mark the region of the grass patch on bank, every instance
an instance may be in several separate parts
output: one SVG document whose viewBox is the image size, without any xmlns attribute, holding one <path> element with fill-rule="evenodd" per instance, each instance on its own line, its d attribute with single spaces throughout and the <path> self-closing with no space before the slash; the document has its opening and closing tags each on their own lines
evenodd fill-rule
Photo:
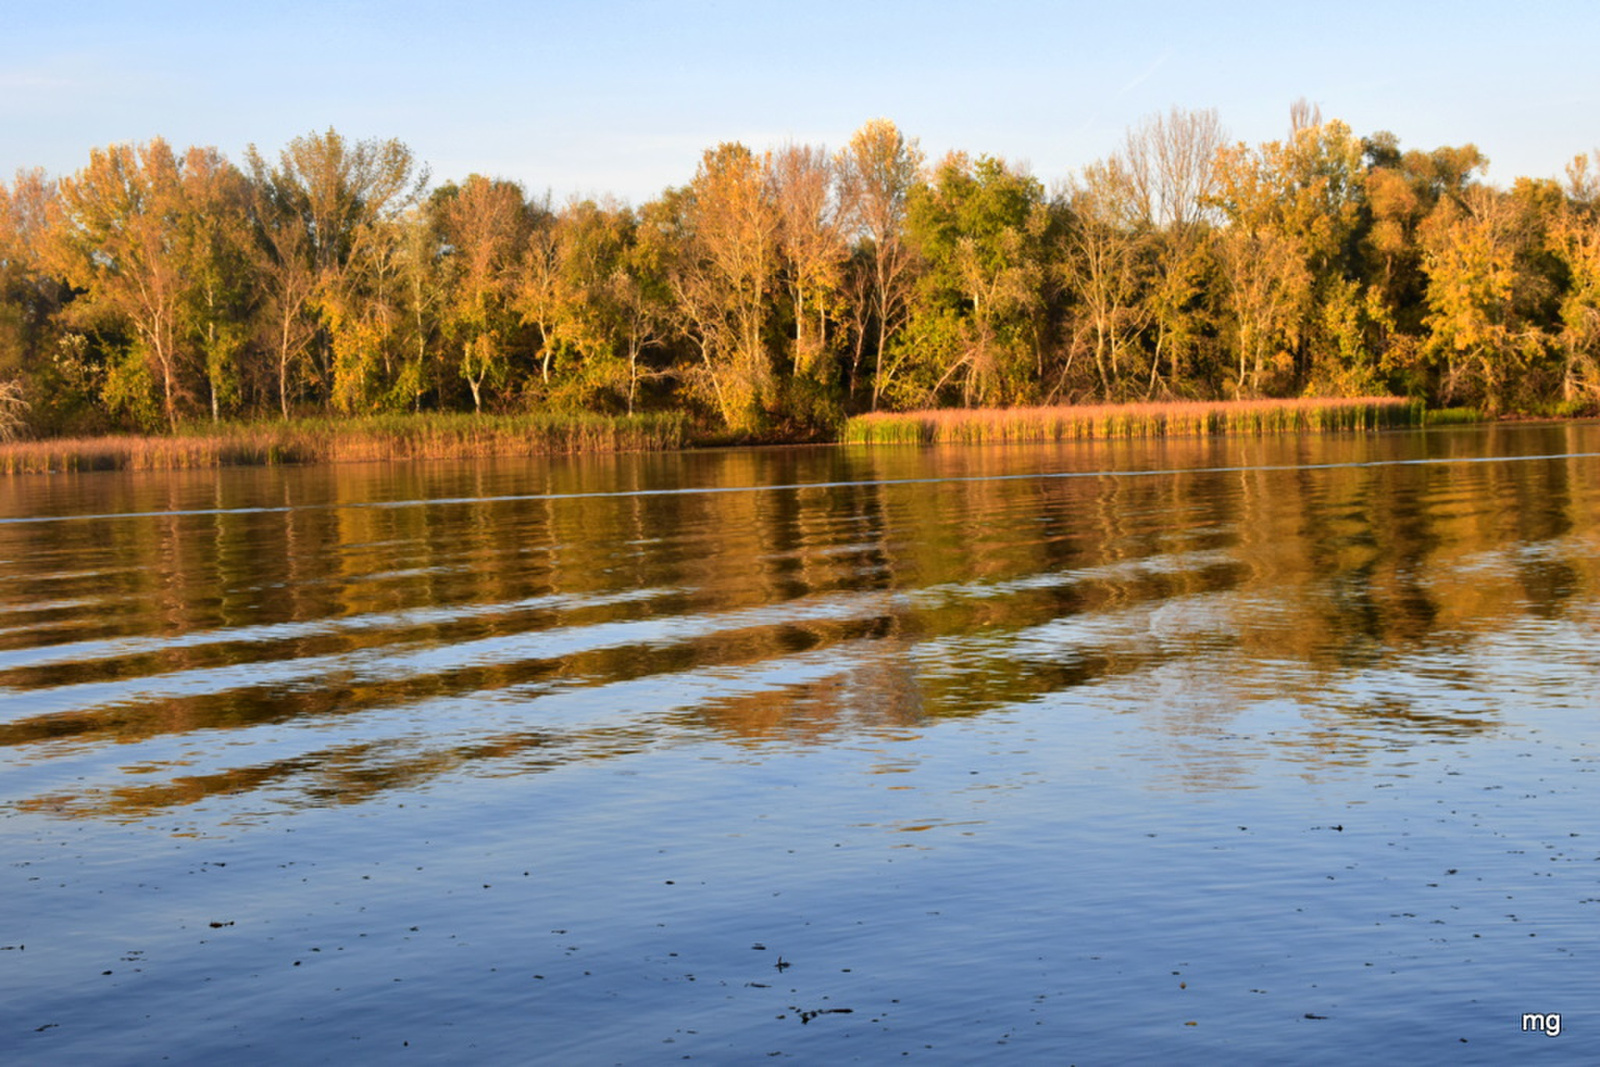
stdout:
<svg viewBox="0 0 1600 1067">
<path fill-rule="evenodd" d="M 1424 409 L 1421 402 L 1403 398 L 1368 397 L 1343 399 L 1311 399 L 1157 403 L 993 409 L 952 409 L 870 414 L 850 418 L 843 429 L 843 442 L 850 444 L 1002 443 L 1225 434 L 1253 435 L 1300 432 L 1362 431 L 1423 425 Z"/>
<path fill-rule="evenodd" d="M 626 416 L 530 414 L 508 415 L 437 414 L 429 413 L 342 419 L 300 419 L 283 422 L 203 424 L 182 428 L 170 435 L 51 439 L 0 444 L 0 474 L 93 470 L 169 470 L 230 466 L 390 460 L 450 459 L 671 450 L 686 446 L 690 434 L 688 418 L 679 413 L 655 413 Z"/>
<path fill-rule="evenodd" d="M 1428 426 L 1443 426 L 1473 424 L 1485 421 L 1483 414 L 1477 408 L 1463 407 L 1429 409 L 1425 414 L 1424 424 Z"/>
</svg>

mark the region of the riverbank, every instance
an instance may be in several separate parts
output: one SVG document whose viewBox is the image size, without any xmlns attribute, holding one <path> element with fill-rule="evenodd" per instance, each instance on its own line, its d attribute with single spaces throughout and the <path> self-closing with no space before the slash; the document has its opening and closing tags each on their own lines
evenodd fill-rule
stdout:
<svg viewBox="0 0 1600 1067">
<path fill-rule="evenodd" d="M 0 473 L 37 473 L 91 470 L 170 470 L 228 466 L 390 460 L 445 459 L 672 450 L 690 444 L 690 421 L 679 412 L 626 416 L 526 414 L 522 415 L 420 414 L 348 419 L 317 419 L 282 422 L 205 425 L 163 436 L 124 435 L 90 438 L 61 438 L 0 444 Z"/>
<path fill-rule="evenodd" d="M 122 435 L 88 438 L 61 438 L 0 444 L 0 475 L 95 470 L 164 470 L 360 461 L 421 460 L 659 451 L 742 443 L 723 435 L 699 433 L 685 414 L 673 412 L 628 416 L 525 414 L 519 415 L 417 414 L 345 419 L 303 419 L 284 422 L 205 424 L 162 436 Z M 847 419 L 836 439 L 845 444 L 989 444 L 1113 438 L 1362 431 L 1477 421 L 1482 417 L 1471 409 L 1426 410 L 1420 402 L 1402 398 L 1372 397 L 1069 406 L 1002 409 L 950 409 L 861 415 Z"/>
</svg>

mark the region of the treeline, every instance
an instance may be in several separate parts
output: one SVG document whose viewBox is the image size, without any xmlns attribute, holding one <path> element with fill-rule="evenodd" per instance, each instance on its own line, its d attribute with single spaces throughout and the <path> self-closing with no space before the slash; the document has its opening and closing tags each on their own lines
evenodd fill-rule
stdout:
<svg viewBox="0 0 1600 1067">
<path fill-rule="evenodd" d="M 350 141 L 331 130 L 295 139 L 272 160 L 250 148 L 238 165 L 208 147 L 178 152 L 161 140 L 99 149 L 69 178 L 25 171 L 0 189 L 0 428 L 40 435 L 162 429 L 199 421 L 412 411 L 688 411 L 704 425 L 747 435 L 829 433 L 847 413 L 915 408 L 1178 399 L 1389 394 L 1498 410 L 1584 410 L 1600 394 L 1600 154 L 1575 159 L 1564 182 L 1520 177 L 1508 190 L 1483 181 L 1487 161 L 1473 145 L 1404 152 L 1391 133 L 1363 137 L 1299 104 L 1283 141 L 1229 144 L 1214 112 L 1172 110 L 1131 129 L 1115 152 L 1053 189 L 999 158 L 953 153 L 933 164 L 889 120 L 867 122 L 838 153 L 796 144 L 761 152 L 731 142 L 706 151 L 692 180 L 644 204 L 531 197 L 518 184 L 476 176 L 436 186 L 401 141 Z"/>
</svg>

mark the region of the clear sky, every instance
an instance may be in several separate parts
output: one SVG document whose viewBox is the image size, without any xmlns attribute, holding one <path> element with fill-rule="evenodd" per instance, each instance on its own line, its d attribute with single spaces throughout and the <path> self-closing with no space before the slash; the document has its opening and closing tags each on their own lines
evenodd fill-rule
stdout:
<svg viewBox="0 0 1600 1067">
<path fill-rule="evenodd" d="M 209 2 L 15 4 L 0 29 L 0 177 L 34 165 L 61 176 L 85 165 L 91 147 L 162 136 L 177 147 L 213 144 L 237 161 L 252 142 L 270 158 L 292 137 L 331 126 L 350 138 L 400 138 L 440 181 L 479 173 L 518 180 L 533 194 L 613 194 L 637 203 L 691 179 L 702 150 L 732 139 L 762 150 L 791 140 L 838 147 L 868 118 L 890 117 L 933 158 L 955 148 L 1024 163 L 1047 185 L 1114 150 L 1127 126 L 1168 107 L 1216 108 L 1232 138 L 1253 143 L 1284 136 L 1291 102 L 1302 96 L 1361 135 L 1387 128 L 1409 149 L 1474 142 L 1491 158 L 1490 179 L 1506 185 L 1517 176 L 1557 177 L 1570 157 L 1600 147 L 1600 3 L 1545 0 L 1532 4 L 1353 0 L 1344 3 L 994 2 L 643 0 L 445 3 L 295 0 L 235 7 Z"/>
</svg>

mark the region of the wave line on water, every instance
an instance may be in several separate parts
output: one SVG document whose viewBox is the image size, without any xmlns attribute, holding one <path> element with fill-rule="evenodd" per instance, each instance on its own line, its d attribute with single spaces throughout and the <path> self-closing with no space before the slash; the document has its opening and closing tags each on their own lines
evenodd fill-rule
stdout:
<svg viewBox="0 0 1600 1067">
<path fill-rule="evenodd" d="M 467 620 L 539 612 L 575 611 L 666 597 L 681 592 L 673 587 L 624 590 L 607 594 L 554 593 L 508 601 L 431 606 L 393 611 L 199 630 L 165 636 L 133 635 L 17 649 L 0 649 L 0 678 L 9 671 L 156 654 L 180 649 L 222 645 L 258 645 L 364 631 L 386 631 L 448 625 Z"/>
<path fill-rule="evenodd" d="M 420 499 L 227 508 L 203 508 L 77 515 L 0 517 L 0 526 L 34 523 L 245 514 L 270 514 L 303 511 L 354 509 L 391 509 L 485 503 L 505 503 L 789 491 L 815 489 L 928 484 L 956 484 L 988 482 L 1113 477 L 1145 477 L 1256 472 L 1282 472 L 1554 460 L 1600 458 L 1600 451 L 1516 456 L 1438 457 L 1322 463 L 1253 465 L 1137 470 L 1038 471 L 1014 474 L 940 476 L 728 486 L 695 486 L 671 488 L 513 494 L 482 497 L 445 497 Z"/>
<path fill-rule="evenodd" d="M 127 707 L 248 690 L 291 687 L 311 680 L 338 677 L 342 684 L 375 685 L 445 675 L 488 665 L 553 661 L 591 652 L 628 647 L 678 647 L 710 636 L 754 628 L 867 619 L 1043 588 L 1064 587 L 1091 581 L 1126 579 L 1155 570 L 1168 573 L 1200 568 L 1221 561 L 1215 553 L 1182 553 L 1039 575 L 1015 581 L 951 583 L 919 589 L 834 592 L 782 603 L 666 617 L 647 617 L 551 627 L 446 643 L 410 638 L 350 651 L 203 666 L 186 666 L 132 676 L 41 687 L 12 687 L 5 684 L 9 671 L 67 662 L 79 664 L 246 639 L 277 639 L 381 627 L 390 623 L 457 617 L 556 604 L 571 597 L 534 598 L 519 602 L 414 611 L 197 632 L 175 638 L 131 637 L 0 653 L 0 701 L 25 698 L 26 714 L 15 722 L 36 722 L 50 716 L 81 715 L 109 706 Z M 582 598 L 577 605 L 645 601 L 674 591 L 668 588 Z"/>
</svg>

